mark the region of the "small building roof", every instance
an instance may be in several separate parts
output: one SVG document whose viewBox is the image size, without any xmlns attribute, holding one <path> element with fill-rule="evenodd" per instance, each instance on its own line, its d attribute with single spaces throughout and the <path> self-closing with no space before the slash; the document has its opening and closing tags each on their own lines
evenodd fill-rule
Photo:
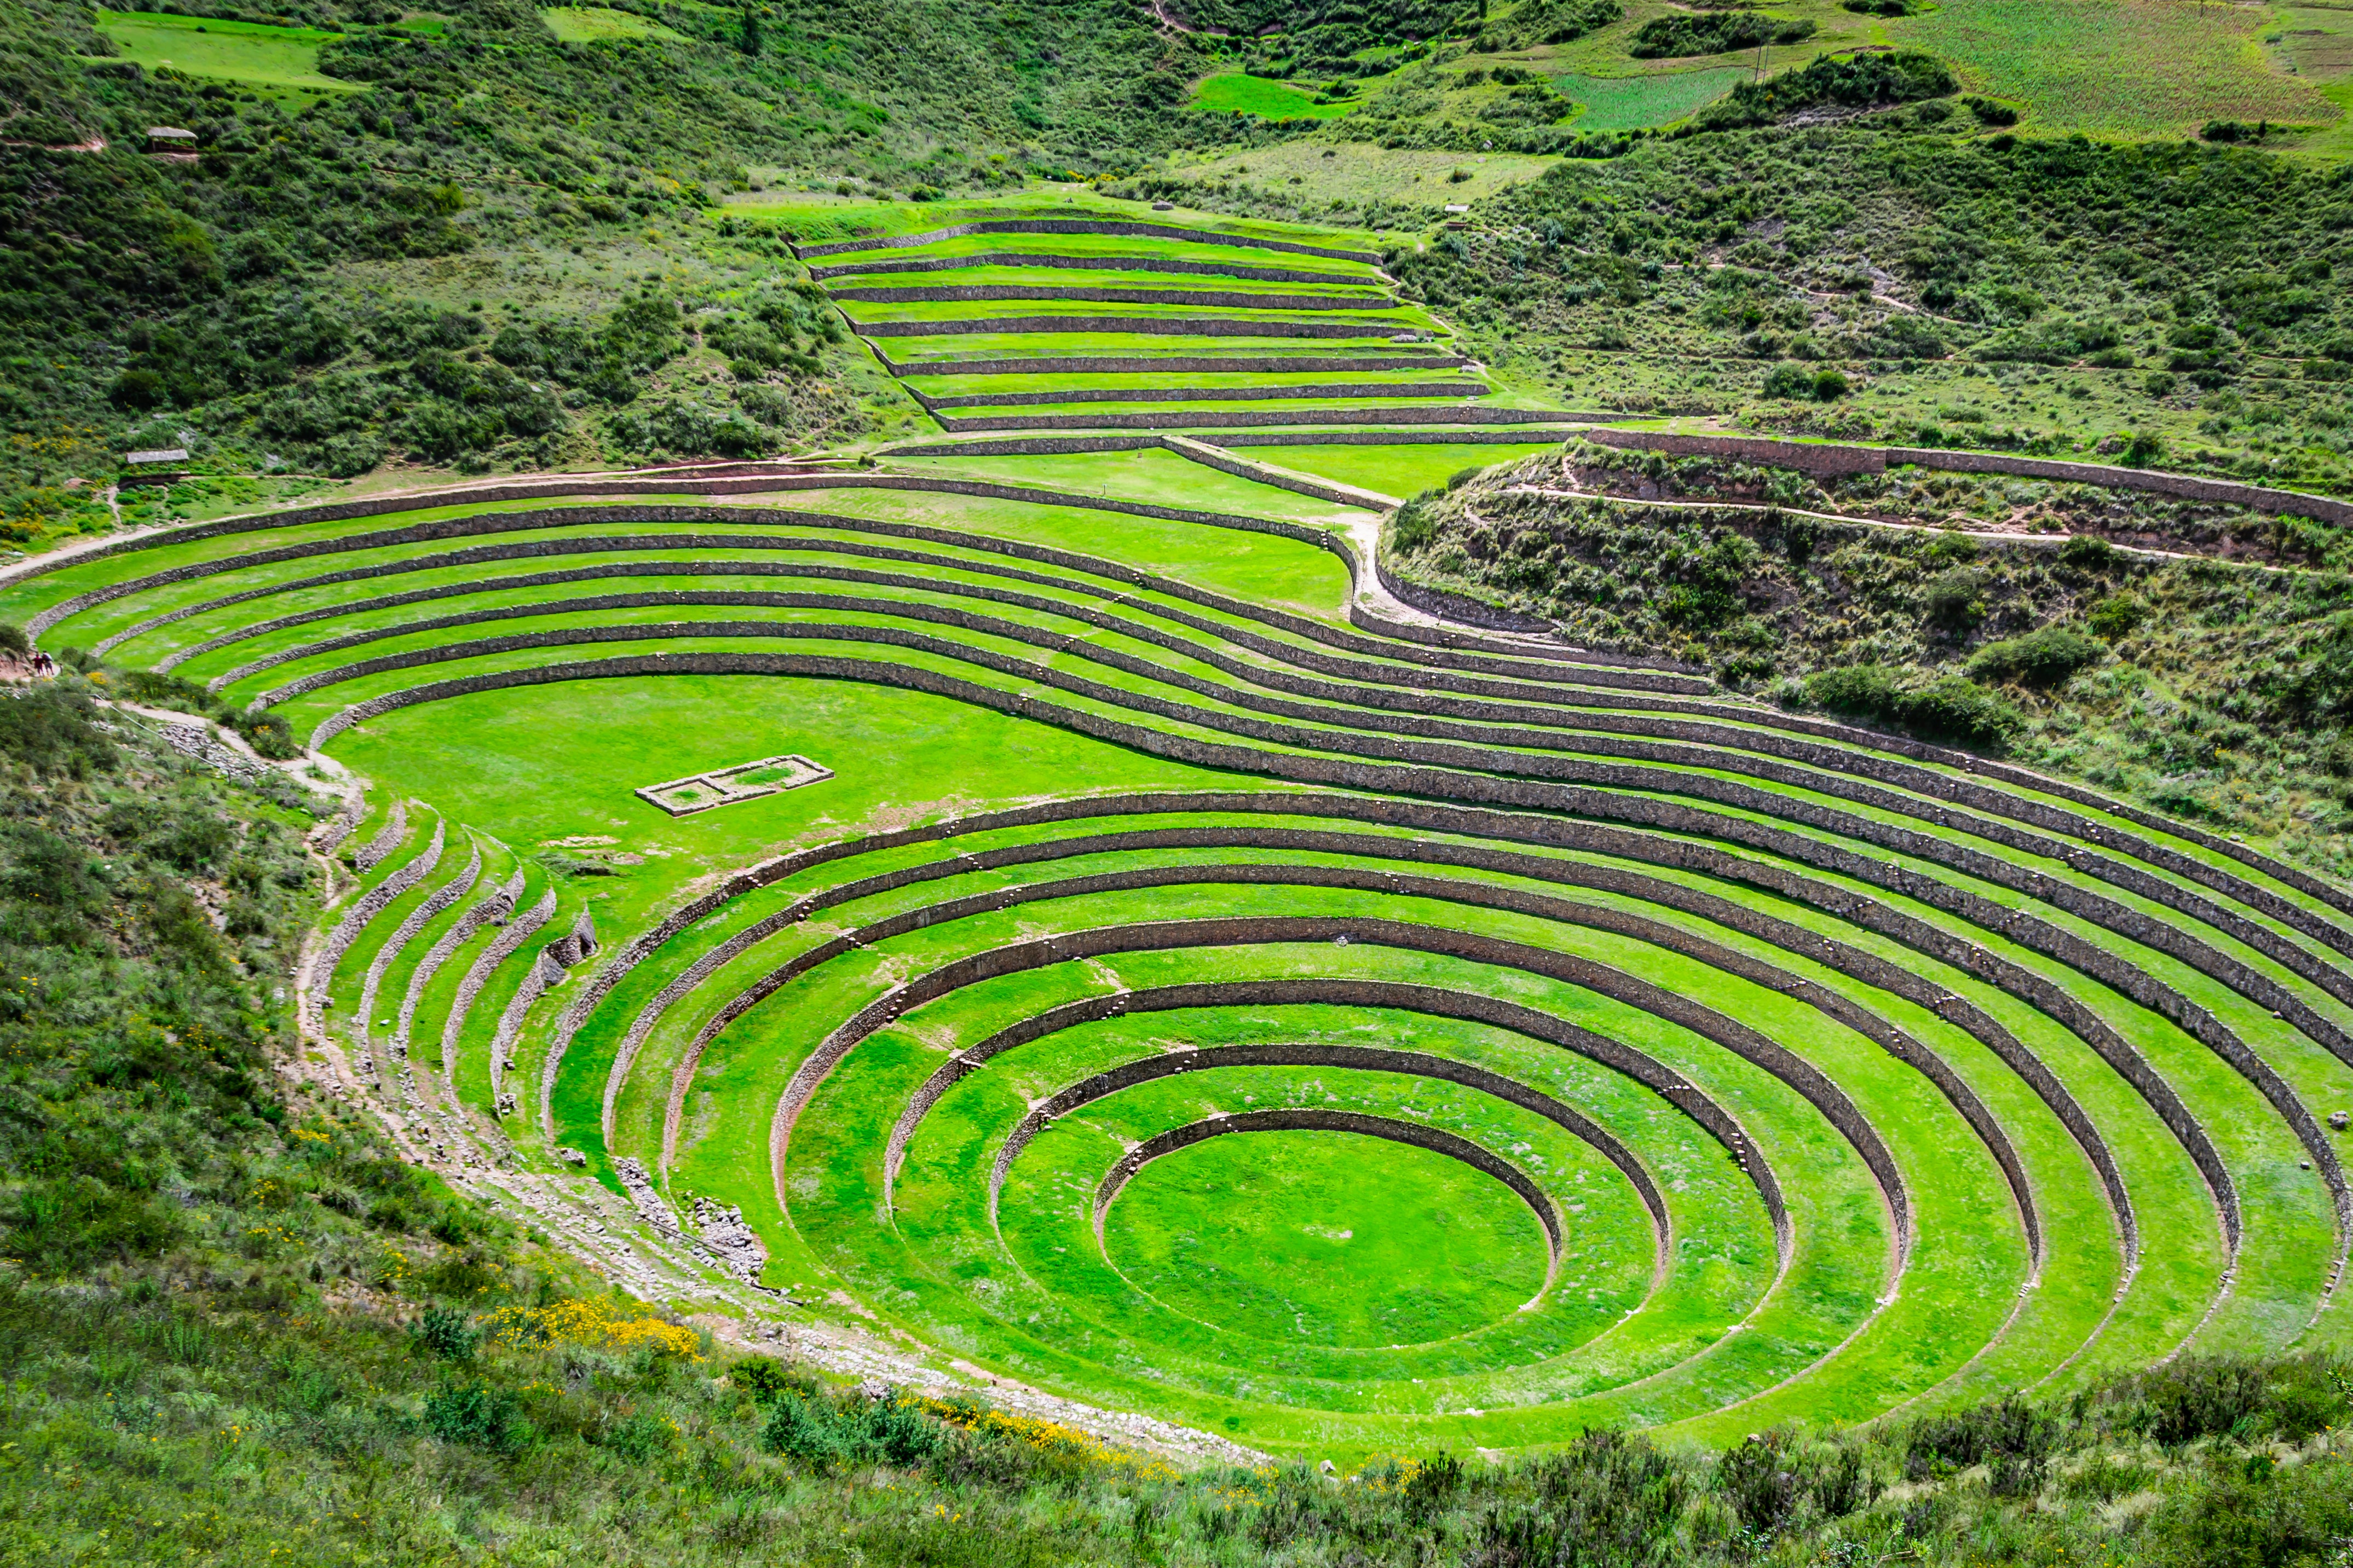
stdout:
<svg viewBox="0 0 2353 1568">
<path fill-rule="evenodd" d="M 187 129 L 166 126 L 155 126 L 148 129 L 147 135 L 150 140 L 190 141 L 198 140 L 196 133 Z"/>
<path fill-rule="evenodd" d="M 185 461 L 189 455 L 186 449 L 176 447 L 132 452 L 125 455 L 124 461 L 128 464 L 140 465 Z"/>
</svg>

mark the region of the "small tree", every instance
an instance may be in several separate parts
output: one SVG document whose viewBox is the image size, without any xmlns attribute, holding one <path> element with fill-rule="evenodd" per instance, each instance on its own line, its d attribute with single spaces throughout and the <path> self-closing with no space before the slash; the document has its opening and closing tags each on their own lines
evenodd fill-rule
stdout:
<svg viewBox="0 0 2353 1568">
<path fill-rule="evenodd" d="M 758 15 L 754 8 L 748 6 L 742 12 L 742 23 L 738 45 L 740 51 L 747 56 L 756 57 L 761 51 L 762 43 Z"/>
</svg>

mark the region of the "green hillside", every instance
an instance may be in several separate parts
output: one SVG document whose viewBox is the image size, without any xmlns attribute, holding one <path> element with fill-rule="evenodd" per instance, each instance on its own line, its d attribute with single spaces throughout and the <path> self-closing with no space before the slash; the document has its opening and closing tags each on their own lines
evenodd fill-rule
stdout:
<svg viewBox="0 0 2353 1568">
<path fill-rule="evenodd" d="M 2138 0 L 1113 4 L 381 6 L 361 0 L 125 13 L 30 0 L 0 16 L 0 1562 L 1351 1564 L 2344 1563 L 2353 1411 L 2353 167 L 2332 14 Z"/>
</svg>

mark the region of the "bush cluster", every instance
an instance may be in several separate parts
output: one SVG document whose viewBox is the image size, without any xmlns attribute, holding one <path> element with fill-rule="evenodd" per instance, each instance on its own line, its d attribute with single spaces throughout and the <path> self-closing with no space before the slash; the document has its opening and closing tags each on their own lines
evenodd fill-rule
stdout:
<svg viewBox="0 0 2353 1568">
<path fill-rule="evenodd" d="M 1767 44 L 1791 44 L 1814 35 L 1816 24 L 1809 19 L 1785 19 L 1746 9 L 1698 13 L 1672 13 L 1649 20 L 1634 32 L 1629 51 L 1637 59 L 1715 55 Z"/>
<path fill-rule="evenodd" d="M 1820 671 L 1807 678 L 1801 689 L 1808 704 L 1826 710 L 1909 731 L 1929 740 L 1947 741 L 1988 750 L 2000 750 L 2023 726 L 2022 715 L 2000 697 L 1962 678 L 1947 676 L 1922 685 L 1909 685 L 1900 671 L 1867 665 Z"/>
</svg>

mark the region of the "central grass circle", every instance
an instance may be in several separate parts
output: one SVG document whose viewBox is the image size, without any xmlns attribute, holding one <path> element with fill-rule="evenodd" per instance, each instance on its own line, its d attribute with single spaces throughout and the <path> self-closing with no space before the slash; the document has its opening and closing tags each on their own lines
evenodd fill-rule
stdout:
<svg viewBox="0 0 2353 1568">
<path fill-rule="evenodd" d="M 1145 1165 L 1117 1198 L 1104 1223 L 1106 1251 L 1129 1279 L 1173 1310 L 1234 1332 L 1293 1343 L 1358 1347 L 1413 1344 L 1460 1334 L 1510 1315 L 1542 1289 L 1547 1263 L 1544 1231 L 1519 1195 L 1492 1177 L 1437 1152 L 1347 1131 L 1297 1131 L 1213 1137 Z"/>
</svg>

